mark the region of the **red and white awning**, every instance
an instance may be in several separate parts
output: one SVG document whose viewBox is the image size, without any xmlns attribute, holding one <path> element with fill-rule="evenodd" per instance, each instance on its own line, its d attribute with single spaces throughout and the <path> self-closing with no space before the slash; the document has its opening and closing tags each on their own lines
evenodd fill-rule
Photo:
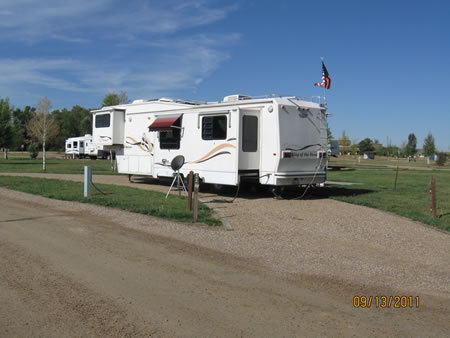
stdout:
<svg viewBox="0 0 450 338">
<path fill-rule="evenodd" d="M 150 132 L 155 131 L 171 131 L 174 126 L 174 125 L 178 119 L 183 115 L 181 114 L 177 114 L 179 115 L 173 115 L 161 117 L 158 118 L 148 127 Z"/>
</svg>

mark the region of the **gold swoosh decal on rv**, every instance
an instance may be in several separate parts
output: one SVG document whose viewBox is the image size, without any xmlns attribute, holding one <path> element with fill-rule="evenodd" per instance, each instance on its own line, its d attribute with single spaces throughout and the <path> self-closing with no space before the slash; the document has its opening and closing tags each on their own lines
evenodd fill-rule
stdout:
<svg viewBox="0 0 450 338">
<path fill-rule="evenodd" d="M 153 145 L 150 141 L 146 135 L 144 135 L 143 140 L 144 138 L 148 145 L 149 150 L 148 148 L 148 151 L 151 152 L 153 151 Z"/>
<path fill-rule="evenodd" d="M 142 145 L 142 142 L 138 142 L 138 141 L 131 137 L 127 136 L 126 138 L 132 140 L 130 141 L 135 142 L 130 145 L 136 145 L 142 150 L 146 152 L 151 152 L 152 150 L 152 144 L 146 139 L 149 145 L 149 149 L 145 149 Z"/>
<path fill-rule="evenodd" d="M 227 147 L 236 148 L 237 147 L 231 144 L 227 143 L 226 144 L 222 144 L 216 147 L 209 152 L 205 155 L 199 159 L 191 163 L 198 163 L 202 161 L 214 153 L 222 149 L 227 148 Z"/>
</svg>

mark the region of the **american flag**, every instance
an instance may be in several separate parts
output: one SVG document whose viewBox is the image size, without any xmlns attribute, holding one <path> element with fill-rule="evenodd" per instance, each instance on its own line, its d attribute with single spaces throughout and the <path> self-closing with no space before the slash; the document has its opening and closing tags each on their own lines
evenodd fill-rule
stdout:
<svg viewBox="0 0 450 338">
<path fill-rule="evenodd" d="M 320 83 L 315 83 L 315 86 L 323 87 L 327 89 L 330 89 L 331 83 L 331 79 L 327 70 L 322 60 L 322 82 Z"/>
</svg>

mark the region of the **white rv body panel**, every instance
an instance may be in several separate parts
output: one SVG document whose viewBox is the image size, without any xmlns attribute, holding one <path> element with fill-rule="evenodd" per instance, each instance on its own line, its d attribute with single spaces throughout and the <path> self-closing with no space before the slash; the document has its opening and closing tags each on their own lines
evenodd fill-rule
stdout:
<svg viewBox="0 0 450 338">
<path fill-rule="evenodd" d="M 141 101 L 130 104 L 104 108 L 93 111 L 94 117 L 93 130 L 94 142 L 98 142 L 108 149 L 115 149 L 118 171 L 125 174 L 148 175 L 155 177 L 173 177 L 174 173 L 170 165 L 173 158 L 178 155 L 185 156 L 185 163 L 179 172 L 186 176 L 191 170 L 198 173 L 203 182 L 230 185 L 237 185 L 244 176 L 251 177 L 265 185 L 298 185 L 323 183 L 326 177 L 327 143 L 327 123 L 324 105 L 292 97 L 255 99 L 245 96 L 230 96 L 227 101 L 221 102 L 198 104 L 165 100 Z M 102 126 L 97 128 L 96 116 L 110 114 L 112 121 L 108 127 Z M 123 120 L 123 129 L 119 127 Z"/>
</svg>

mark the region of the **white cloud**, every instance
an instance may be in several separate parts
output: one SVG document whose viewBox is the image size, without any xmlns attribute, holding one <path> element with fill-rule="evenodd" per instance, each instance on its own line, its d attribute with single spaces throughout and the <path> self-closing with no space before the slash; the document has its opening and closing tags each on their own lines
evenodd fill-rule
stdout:
<svg viewBox="0 0 450 338">
<path fill-rule="evenodd" d="M 0 27 L 3 32 L 0 39 L 7 40 L 20 40 L 35 43 L 43 40 L 56 39 L 72 42 L 94 40 L 108 36 L 112 39 L 119 37 L 130 39 L 136 39 L 148 34 L 168 34 L 189 28 L 207 25 L 223 19 L 232 11 L 236 9 L 235 5 L 217 8 L 209 6 L 207 1 L 187 0 L 153 1 L 140 0 L 125 2 L 118 0 L 79 0 L 75 1 L 45 0 L 38 1 L 30 0 L 3 0 L 0 4 Z"/>
<path fill-rule="evenodd" d="M 56 0 L 1 0 L 0 5 L 0 39 L 4 45 L 13 42 L 13 46 L 22 45 L 20 52 L 0 55 L 0 88 L 14 88 L 18 91 L 26 90 L 40 92 L 46 89 L 53 89 L 76 93 L 97 93 L 101 95 L 109 91 L 125 90 L 130 97 L 147 97 L 185 88 L 193 88 L 199 84 L 229 57 L 228 47 L 240 39 L 240 35 L 235 33 L 226 34 L 198 33 L 200 27 L 207 26 L 226 17 L 236 6 L 212 7 L 208 1 L 196 0 L 176 0 L 158 1 L 138 0 L 126 2 L 118 0 L 79 0 L 71 2 Z M 37 48 L 44 42 L 48 43 L 44 49 Z"/>
<path fill-rule="evenodd" d="M 182 88 L 193 88 L 200 83 L 225 60 L 230 56 L 218 47 L 224 43 L 229 44 L 239 39 L 239 34 L 225 36 L 217 35 L 213 37 L 203 35 L 195 36 L 185 39 L 159 40 L 159 53 L 156 58 L 147 52 L 146 65 L 124 62 L 120 59 L 116 61 L 94 60 L 78 60 L 66 58 L 58 59 L 29 58 L 19 59 L 0 59 L 0 71 L 3 75 L 0 79 L 0 86 L 24 83 L 48 88 L 74 92 L 104 93 L 113 90 L 126 90 L 130 96 L 143 96 L 166 92 Z"/>
</svg>

